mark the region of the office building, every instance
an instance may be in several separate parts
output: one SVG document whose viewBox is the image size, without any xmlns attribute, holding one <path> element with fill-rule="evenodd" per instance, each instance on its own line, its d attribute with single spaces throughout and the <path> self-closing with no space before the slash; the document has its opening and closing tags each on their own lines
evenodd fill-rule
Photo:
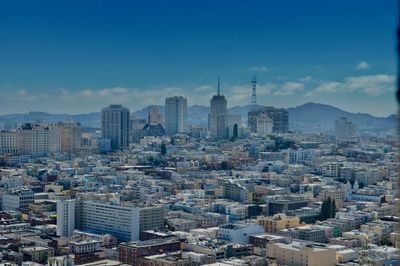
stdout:
<svg viewBox="0 0 400 266">
<path fill-rule="evenodd" d="M 226 138 L 227 134 L 226 130 L 227 110 L 227 101 L 225 98 L 225 96 L 220 93 L 220 82 L 218 78 L 218 88 L 217 95 L 214 95 L 210 101 L 210 105 L 209 122 L 208 122 L 210 134 L 212 138 L 218 138 L 216 139 Z"/>
<path fill-rule="evenodd" d="M 289 129 L 289 115 L 287 110 L 282 108 L 266 107 L 260 107 L 260 108 L 253 110 L 249 111 L 248 114 L 248 125 L 253 133 L 257 133 L 257 121 L 258 117 L 262 115 L 267 115 L 271 120 L 272 118 L 272 129 L 273 133 L 287 133 Z"/>
<path fill-rule="evenodd" d="M 349 140 L 353 139 L 356 135 L 356 129 L 355 125 L 351 122 L 345 117 L 342 117 L 335 121 L 335 126 L 334 131 L 335 129 L 335 135 L 337 139 L 344 140 Z"/>
<path fill-rule="evenodd" d="M 149 230 L 160 231 L 164 229 L 164 212 L 163 208 L 160 204 L 159 206 L 141 207 L 140 207 L 139 211 L 140 215 L 140 232 L 147 230 Z"/>
<path fill-rule="evenodd" d="M 59 124 L 61 131 L 61 152 L 73 155 L 77 154 L 80 151 L 82 139 L 82 132 L 80 123 L 69 121 L 65 122 Z"/>
<path fill-rule="evenodd" d="M 120 105 L 109 105 L 111 106 L 102 109 L 102 120 L 101 122 L 102 126 L 101 135 L 102 133 L 102 138 L 109 139 L 111 143 L 111 150 L 123 150 L 128 148 L 129 140 L 129 109 Z"/>
<path fill-rule="evenodd" d="M 165 129 L 167 135 L 173 135 L 186 132 L 187 116 L 187 99 L 181 96 L 176 96 L 172 97 L 166 98 L 165 103 L 165 109 L 166 125 Z"/>
<path fill-rule="evenodd" d="M 263 137 L 269 135 L 273 133 L 273 121 L 267 114 L 263 113 L 262 113 L 256 117 L 256 132 L 258 136 L 262 136 Z"/>
<path fill-rule="evenodd" d="M 77 219 L 76 224 L 78 224 L 80 230 L 98 234 L 110 234 L 116 237 L 120 241 L 131 241 L 138 240 L 139 238 L 140 215 L 139 208 L 131 206 L 126 206 L 117 204 L 113 204 L 109 202 L 93 201 L 77 201 L 75 214 Z"/>
<path fill-rule="evenodd" d="M 69 237 L 72 235 L 75 228 L 75 207 L 76 201 L 75 199 L 72 199 L 68 200 L 63 200 L 57 201 L 57 235 L 60 236 L 64 236 Z"/>
</svg>

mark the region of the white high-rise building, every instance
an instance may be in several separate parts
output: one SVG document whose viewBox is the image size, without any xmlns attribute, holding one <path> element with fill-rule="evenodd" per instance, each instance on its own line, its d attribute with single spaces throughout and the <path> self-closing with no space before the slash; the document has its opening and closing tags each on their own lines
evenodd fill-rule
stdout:
<svg viewBox="0 0 400 266">
<path fill-rule="evenodd" d="M 140 216 L 140 210 L 138 207 L 113 204 L 109 202 L 93 201 L 83 201 L 75 206 L 80 209 L 76 210 L 76 215 L 82 216 L 74 219 L 79 219 L 81 230 L 98 234 L 110 234 L 116 237 L 120 241 L 125 241 L 123 242 L 139 240 Z"/>
<path fill-rule="evenodd" d="M 209 130 L 212 138 L 226 138 L 227 134 L 226 126 L 227 114 L 227 101 L 224 96 L 220 94 L 220 82 L 218 78 L 218 88 L 217 95 L 214 95 L 210 101 L 210 105 L 209 122 L 208 121 L 209 126 Z"/>
<path fill-rule="evenodd" d="M 166 130 L 166 135 L 173 135 L 186 132 L 187 114 L 187 99 L 181 96 L 176 96 L 167 98 L 166 97 L 165 104 Z"/>
<path fill-rule="evenodd" d="M 61 131 L 59 126 L 55 124 L 39 123 L 26 123 L 19 128 L 17 132 L 18 136 L 18 150 L 20 154 L 25 154 L 35 156 L 45 156 L 52 153 L 61 153 Z"/>
<path fill-rule="evenodd" d="M 261 136 L 265 136 L 269 135 L 273 133 L 273 121 L 266 113 L 262 113 L 261 115 L 260 113 L 256 119 L 256 131 L 257 135 Z"/>
<path fill-rule="evenodd" d="M 64 236 L 69 237 L 72 235 L 75 228 L 75 208 L 76 200 L 74 199 L 71 199 L 67 200 L 63 200 L 57 201 L 57 235 L 60 236 Z"/>
<path fill-rule="evenodd" d="M 109 105 L 111 106 L 102 109 L 102 128 L 101 132 L 102 134 L 102 138 L 109 139 L 111 143 L 111 150 L 123 150 L 128 148 L 129 142 L 129 109 L 120 105 Z"/>
</svg>

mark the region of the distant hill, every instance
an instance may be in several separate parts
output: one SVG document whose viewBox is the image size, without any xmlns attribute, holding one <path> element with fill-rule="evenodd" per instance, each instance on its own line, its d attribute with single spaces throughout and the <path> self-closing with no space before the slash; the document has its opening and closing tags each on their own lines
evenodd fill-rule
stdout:
<svg viewBox="0 0 400 266">
<path fill-rule="evenodd" d="M 308 132 L 331 132 L 334 127 L 334 121 L 340 117 L 347 117 L 349 121 L 353 122 L 358 128 L 364 132 L 376 133 L 382 131 L 392 131 L 396 129 L 397 123 L 397 117 L 393 115 L 386 117 L 376 117 L 366 113 L 355 113 L 347 112 L 333 106 L 324 104 L 314 103 L 307 103 L 299 106 L 288 108 L 290 128 L 294 130 L 300 130 Z"/>
<path fill-rule="evenodd" d="M 393 131 L 396 129 L 397 119 L 395 115 L 384 117 L 376 117 L 366 113 L 350 113 L 330 105 L 315 103 L 307 103 L 299 106 L 288 108 L 290 130 L 309 132 L 322 132 L 326 133 L 332 132 L 334 125 L 334 121 L 340 117 L 346 117 L 351 121 L 356 124 L 358 128 L 364 132 L 377 133 Z M 20 124 L 26 122 L 44 121 L 55 122 L 70 120 L 79 122 L 85 127 L 100 128 L 100 112 L 73 115 L 65 114 L 51 114 L 43 112 L 31 112 L 23 114 L 10 114 L 0 116 L 0 124 L 9 123 L 15 123 Z M 207 126 L 209 107 L 204 106 L 195 105 L 188 108 L 188 120 L 189 124 Z M 244 106 L 236 106 L 229 108 L 229 113 L 238 114 L 242 116 L 242 122 L 247 124 L 247 114 L 250 109 L 255 107 L 250 105 Z M 140 110 L 133 112 L 132 115 L 143 118 L 147 118 L 149 106 Z M 154 105 L 160 112 L 165 113 L 165 106 Z"/>
</svg>

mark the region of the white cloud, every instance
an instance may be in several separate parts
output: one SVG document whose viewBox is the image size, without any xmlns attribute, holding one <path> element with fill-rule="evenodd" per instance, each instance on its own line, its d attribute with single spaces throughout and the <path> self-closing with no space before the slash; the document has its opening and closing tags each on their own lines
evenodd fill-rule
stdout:
<svg viewBox="0 0 400 266">
<path fill-rule="evenodd" d="M 304 83 L 308 82 L 312 80 L 312 77 L 311 76 L 308 76 L 304 77 L 299 79 L 299 80 Z"/>
<path fill-rule="evenodd" d="M 257 85 L 257 95 L 266 95 L 270 94 L 273 90 L 277 88 L 277 85 L 272 83 L 269 83 L 265 84 L 261 84 Z"/>
<path fill-rule="evenodd" d="M 364 61 L 361 61 L 356 67 L 356 69 L 360 70 L 364 70 L 370 68 L 370 64 L 369 66 L 368 62 Z"/>
<path fill-rule="evenodd" d="M 276 91 L 275 91 L 274 95 L 281 96 L 286 96 L 291 95 L 299 91 L 302 91 L 304 88 L 304 83 L 296 82 L 285 82 L 284 84 L 280 86 L 280 88 Z"/>
<path fill-rule="evenodd" d="M 250 70 L 250 71 L 255 72 L 265 72 L 270 71 L 268 70 L 270 69 L 265 66 L 253 66 L 255 67 L 251 67 Z"/>
<path fill-rule="evenodd" d="M 342 82 L 326 82 L 322 83 L 315 89 L 307 93 L 306 96 L 314 96 L 319 94 L 328 93 L 352 93 L 356 92 L 365 94 L 371 96 L 381 95 L 390 92 L 391 94 L 394 90 L 395 82 L 395 77 L 391 75 L 381 74 L 376 75 L 369 75 L 349 77 L 345 78 Z"/>
<path fill-rule="evenodd" d="M 344 85 L 345 89 L 351 92 L 359 92 L 364 93 L 370 95 L 378 95 L 383 94 L 389 92 L 393 92 L 394 90 L 395 77 L 391 75 L 380 74 L 376 75 L 362 76 L 353 77 L 349 77 L 345 79 Z"/>
</svg>

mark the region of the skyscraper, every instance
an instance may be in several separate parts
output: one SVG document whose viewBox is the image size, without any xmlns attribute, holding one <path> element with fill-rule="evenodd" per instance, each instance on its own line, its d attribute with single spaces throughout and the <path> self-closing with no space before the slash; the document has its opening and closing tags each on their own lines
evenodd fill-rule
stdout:
<svg viewBox="0 0 400 266">
<path fill-rule="evenodd" d="M 81 127 L 80 123 L 76 122 L 68 121 L 67 122 L 59 123 L 59 124 L 61 131 L 61 152 L 63 153 L 72 154 L 76 154 L 80 151 L 82 139 L 82 134 Z"/>
<path fill-rule="evenodd" d="M 184 133 L 186 131 L 187 111 L 187 99 L 181 96 L 176 96 L 167 98 L 166 97 L 165 104 L 166 130 L 166 135 L 172 135 L 180 133 Z"/>
<path fill-rule="evenodd" d="M 257 119 L 259 116 L 263 116 L 265 114 L 270 118 L 272 119 L 273 125 L 273 133 L 287 133 L 289 129 L 289 114 L 287 110 L 283 108 L 279 108 L 269 107 L 264 106 L 253 110 L 248 111 L 248 126 L 250 127 L 251 131 L 252 132 L 257 133 Z"/>
<path fill-rule="evenodd" d="M 225 138 L 227 134 L 226 133 L 227 106 L 227 101 L 224 96 L 225 95 L 221 95 L 220 90 L 220 81 L 218 77 L 218 86 L 217 95 L 214 95 L 210 101 L 210 105 L 209 122 L 208 122 L 211 135 L 212 138 Z"/>
<path fill-rule="evenodd" d="M 110 106 L 102 109 L 102 138 L 109 139 L 111 143 L 111 150 L 122 150 L 128 148 L 129 140 L 129 109 L 120 105 L 110 105 Z"/>
<path fill-rule="evenodd" d="M 355 137 L 356 135 L 356 129 L 355 125 L 351 122 L 345 117 L 340 117 L 339 119 L 335 121 L 335 134 L 336 138 L 343 140 L 349 140 Z"/>
</svg>

